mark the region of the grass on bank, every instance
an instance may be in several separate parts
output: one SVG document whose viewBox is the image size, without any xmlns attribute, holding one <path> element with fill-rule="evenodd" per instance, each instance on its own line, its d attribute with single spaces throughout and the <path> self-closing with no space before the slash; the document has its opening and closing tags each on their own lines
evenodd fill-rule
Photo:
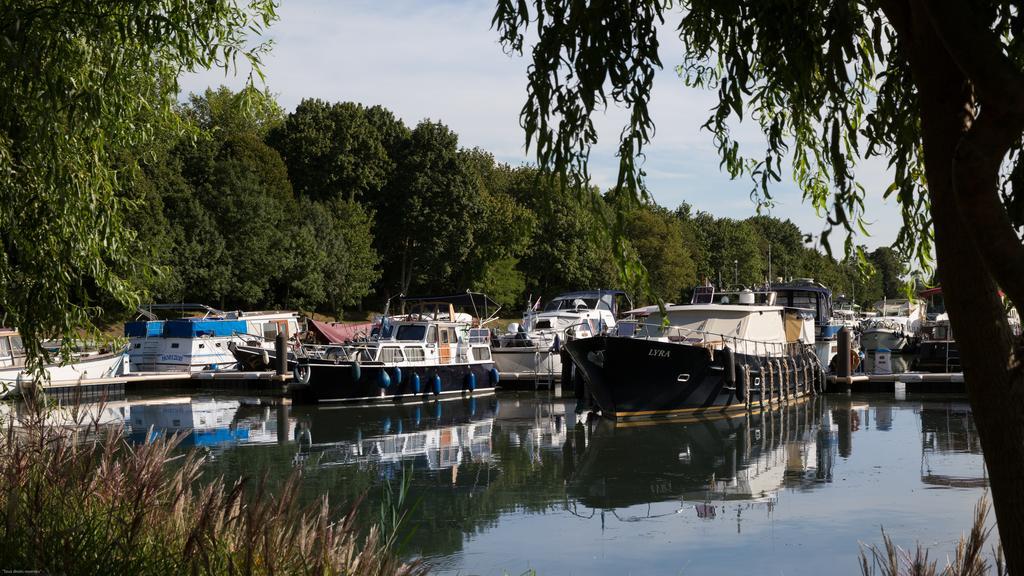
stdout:
<svg viewBox="0 0 1024 576">
<path fill-rule="evenodd" d="M 863 576 L 970 576 L 1008 576 L 1008 570 L 1004 562 L 1001 544 L 996 544 L 992 549 L 992 564 L 985 558 L 984 551 L 986 542 L 991 535 L 991 529 L 985 527 L 989 508 L 987 495 L 983 495 L 975 507 L 974 520 L 970 533 L 959 539 L 953 558 L 947 560 L 945 568 L 939 573 L 937 561 L 930 559 L 928 551 L 919 544 L 913 552 L 898 547 L 886 532 L 882 529 L 883 545 L 863 546 L 860 556 L 860 566 Z"/>
<path fill-rule="evenodd" d="M 385 535 L 378 526 L 362 534 L 353 523 L 359 501 L 343 516 L 332 513 L 325 494 L 316 505 L 303 508 L 297 504 L 298 475 L 292 477 L 279 494 L 269 494 L 263 482 L 199 482 L 203 457 L 193 450 L 181 456 L 173 452 L 182 437 L 157 438 L 143 445 L 130 445 L 120 429 L 102 429 L 94 422 L 79 426 L 46 425 L 45 415 L 35 414 L 22 427 L 6 421 L 0 438 L 0 525 L 4 545 L 0 547 L 0 564 L 4 569 L 68 575 L 116 574 L 149 575 L 185 574 L 202 575 L 257 574 L 382 576 L 427 574 L 428 566 L 419 562 L 404 563 L 395 552 L 395 527 L 404 516 L 394 515 Z"/>
</svg>

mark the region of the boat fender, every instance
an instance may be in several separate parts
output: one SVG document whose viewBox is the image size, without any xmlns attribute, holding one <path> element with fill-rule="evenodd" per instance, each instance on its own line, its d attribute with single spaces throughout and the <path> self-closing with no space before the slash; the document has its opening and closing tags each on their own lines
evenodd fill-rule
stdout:
<svg viewBox="0 0 1024 576">
<path fill-rule="evenodd" d="M 466 386 L 470 391 L 474 391 L 476 387 L 476 377 L 474 373 L 470 372 L 470 373 L 466 375 Z"/>
<path fill-rule="evenodd" d="M 745 401 L 746 397 L 748 384 L 747 379 L 748 371 L 745 365 L 744 367 L 739 370 L 739 374 L 736 378 L 735 393 L 736 398 L 741 401 Z"/>
<path fill-rule="evenodd" d="M 725 383 L 731 387 L 735 386 L 736 380 L 735 352 L 731 348 L 726 347 L 722 349 L 723 357 Z"/>
<path fill-rule="evenodd" d="M 560 336 L 556 333 L 551 349 L 551 351 L 557 354 L 561 352 L 561 345 Z"/>
<path fill-rule="evenodd" d="M 378 375 L 378 386 L 383 389 L 389 387 L 391 383 L 391 379 L 386 370 L 382 369 Z"/>
<path fill-rule="evenodd" d="M 306 385 L 309 383 L 311 370 L 309 366 L 296 363 L 295 367 L 293 369 L 293 379 L 298 383 L 302 385 Z"/>
<path fill-rule="evenodd" d="M 395 367 L 392 379 L 396 385 L 401 385 L 403 379 L 403 375 L 400 367 Z"/>
<path fill-rule="evenodd" d="M 435 373 L 433 377 L 433 392 L 435 396 L 439 395 L 441 391 L 441 378 L 439 374 Z"/>
<path fill-rule="evenodd" d="M 496 367 L 492 367 L 488 373 L 489 381 L 492 387 L 497 386 L 500 380 L 500 374 Z"/>
<path fill-rule="evenodd" d="M 269 367 L 272 365 L 271 364 L 268 351 L 264 348 L 261 352 L 261 359 L 265 367 Z"/>
<path fill-rule="evenodd" d="M 351 371 L 352 379 L 354 383 L 358 383 L 361 379 L 361 365 L 357 362 L 352 364 Z"/>
<path fill-rule="evenodd" d="M 411 387 L 414 394 L 419 394 L 421 387 L 421 383 L 419 375 L 415 373 L 412 373 L 411 378 Z"/>
</svg>

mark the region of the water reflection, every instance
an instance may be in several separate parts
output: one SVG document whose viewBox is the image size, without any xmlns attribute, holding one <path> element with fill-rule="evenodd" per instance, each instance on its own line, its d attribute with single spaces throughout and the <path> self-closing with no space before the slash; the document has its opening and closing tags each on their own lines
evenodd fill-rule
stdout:
<svg viewBox="0 0 1024 576">
<path fill-rule="evenodd" d="M 379 513 L 382 481 L 412 470 L 410 497 L 419 503 L 412 513 L 407 553 L 426 556 L 440 572 L 520 573 L 529 565 L 546 574 L 577 570 L 560 558 L 593 555 L 597 542 L 615 541 L 600 548 L 606 573 L 678 571 L 674 564 L 630 568 L 631 549 L 643 546 L 653 558 L 678 558 L 677 547 L 687 548 L 690 571 L 701 572 L 728 533 L 751 551 L 750 558 L 729 560 L 758 572 L 822 573 L 812 560 L 793 563 L 772 544 L 793 537 L 829 558 L 848 553 L 851 570 L 856 564 L 857 541 L 877 541 L 878 522 L 899 517 L 904 532 L 951 542 L 968 522 L 971 507 L 986 482 L 980 445 L 968 404 L 963 400 L 898 401 L 882 396 L 823 396 L 779 410 L 728 419 L 699 419 L 646 426 L 618 427 L 606 420 L 580 418 L 573 411 L 574 401 L 524 394 L 385 407 L 331 408 L 263 404 L 245 399 L 208 395 L 133 398 L 84 409 L 108 426 L 123 426 L 132 441 L 143 441 L 151 434 L 186 432 L 185 444 L 208 452 L 207 477 L 267 477 L 272 488 L 300 469 L 302 498 L 310 503 L 326 492 L 337 505 L 366 496 L 364 522 L 374 521 Z M 18 416 L 17 404 L 1 404 L 9 416 Z M 928 497 L 941 489 L 939 505 Z M 752 550 L 765 546 L 761 559 Z"/>
</svg>

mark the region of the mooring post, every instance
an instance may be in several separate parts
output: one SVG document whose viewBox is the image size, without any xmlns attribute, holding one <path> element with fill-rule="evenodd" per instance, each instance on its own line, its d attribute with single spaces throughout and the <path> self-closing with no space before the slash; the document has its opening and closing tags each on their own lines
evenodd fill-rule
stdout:
<svg viewBox="0 0 1024 576">
<path fill-rule="evenodd" d="M 287 335 L 283 332 L 279 332 L 275 339 L 276 365 L 276 374 L 279 376 L 284 376 L 287 372 Z"/>
<path fill-rule="evenodd" d="M 851 378 L 851 354 L 852 340 L 849 328 L 844 326 L 838 333 L 837 340 L 838 347 L 836 363 L 837 371 L 835 381 L 840 391 L 849 391 L 852 383 Z"/>
</svg>

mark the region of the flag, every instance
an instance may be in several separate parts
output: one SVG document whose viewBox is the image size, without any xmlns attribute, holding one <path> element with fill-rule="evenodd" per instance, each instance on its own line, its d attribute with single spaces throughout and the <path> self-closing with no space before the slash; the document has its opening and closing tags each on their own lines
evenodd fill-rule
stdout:
<svg viewBox="0 0 1024 576">
<path fill-rule="evenodd" d="M 541 298 L 540 295 L 534 304 L 533 303 L 532 310 L 536 311 L 539 310 L 540 302 L 541 302 Z"/>
</svg>

